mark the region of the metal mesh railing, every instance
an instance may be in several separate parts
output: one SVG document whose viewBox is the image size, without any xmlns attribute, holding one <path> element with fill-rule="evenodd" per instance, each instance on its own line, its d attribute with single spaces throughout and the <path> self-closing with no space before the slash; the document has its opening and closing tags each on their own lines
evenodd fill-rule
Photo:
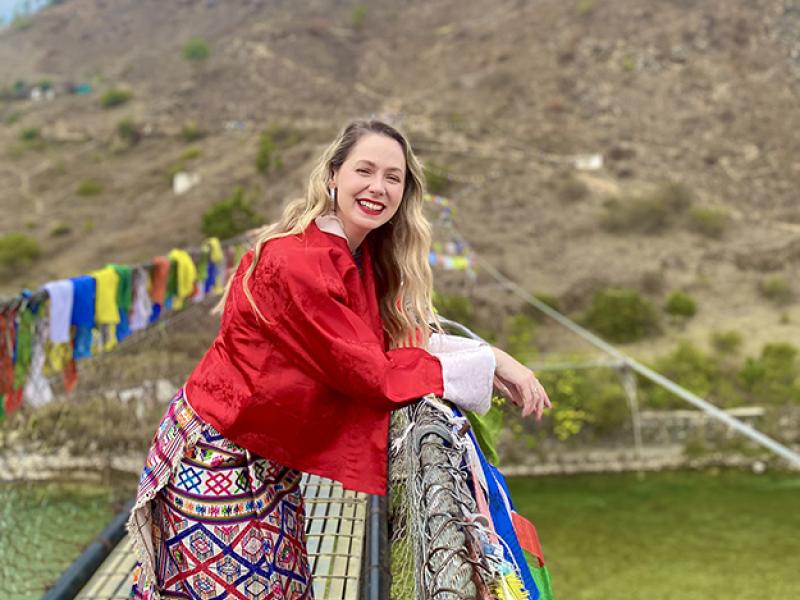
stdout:
<svg viewBox="0 0 800 600">
<path fill-rule="evenodd" d="M 463 436 L 467 422 L 454 419 L 448 408 L 431 397 L 421 402 L 396 412 L 393 418 L 393 437 L 390 474 L 392 490 L 391 497 L 392 599 L 409 598 L 447 600 L 457 600 L 481 597 L 486 588 L 484 578 L 492 571 L 482 555 L 476 524 L 472 519 L 476 512 L 475 500 L 468 483 L 467 450 Z"/>
</svg>

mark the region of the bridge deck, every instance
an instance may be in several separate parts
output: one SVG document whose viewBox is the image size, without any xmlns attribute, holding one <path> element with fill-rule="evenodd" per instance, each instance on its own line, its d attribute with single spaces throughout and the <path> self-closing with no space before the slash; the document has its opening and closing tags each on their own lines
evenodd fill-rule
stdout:
<svg viewBox="0 0 800 600">
<path fill-rule="evenodd" d="M 306 506 L 306 526 L 309 561 L 314 574 L 314 586 L 315 598 L 326 600 L 348 600 L 357 598 L 359 585 L 366 513 L 366 495 L 344 490 L 338 483 L 315 476 L 304 476 L 302 484 Z M 76 598 L 83 600 L 103 600 L 128 599 L 131 587 L 131 575 L 135 560 L 130 539 L 126 536 L 113 551 Z"/>
</svg>

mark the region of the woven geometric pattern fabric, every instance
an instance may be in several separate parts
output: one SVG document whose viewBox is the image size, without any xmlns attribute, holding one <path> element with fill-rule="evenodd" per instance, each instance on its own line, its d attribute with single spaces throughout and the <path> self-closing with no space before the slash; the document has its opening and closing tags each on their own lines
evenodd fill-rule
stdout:
<svg viewBox="0 0 800 600">
<path fill-rule="evenodd" d="M 281 599 L 301 600 L 313 598 L 311 575 L 306 550 L 304 505 L 300 487 L 301 473 L 253 455 L 220 435 L 214 428 L 198 419 L 179 394 L 174 400 L 158 432 L 140 483 L 139 495 L 156 492 L 149 503 L 155 582 L 143 580 L 140 569 L 135 573 L 132 598 L 179 598 L 276 600 Z M 198 422 L 200 429 L 197 439 L 186 444 L 179 443 Z M 156 474 L 167 464 L 171 471 L 167 482 Z M 183 456 L 176 462 L 169 450 L 179 450 Z M 156 491 L 151 486 L 157 481 L 163 482 Z"/>
</svg>

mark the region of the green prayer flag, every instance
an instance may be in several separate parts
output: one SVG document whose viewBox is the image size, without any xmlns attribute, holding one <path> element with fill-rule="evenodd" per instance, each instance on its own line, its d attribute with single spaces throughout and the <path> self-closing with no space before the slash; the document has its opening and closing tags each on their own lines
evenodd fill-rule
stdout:
<svg viewBox="0 0 800 600">
<path fill-rule="evenodd" d="M 498 406 L 493 403 L 492 407 L 485 415 L 481 415 L 468 411 L 463 411 L 469 421 L 474 433 L 479 446 L 490 463 L 495 464 L 499 463 L 499 458 L 496 448 L 497 437 L 502 429 L 504 420 L 502 407 Z"/>
<path fill-rule="evenodd" d="M 15 348 L 14 381 L 13 386 L 15 390 L 22 388 L 26 381 L 32 358 L 32 341 L 35 324 L 33 311 L 28 306 L 18 315 L 16 344 Z"/>
<path fill-rule="evenodd" d="M 549 572 L 545 565 L 540 566 L 538 559 L 527 551 L 523 550 L 524 556 L 540 595 L 538 600 L 554 600 L 554 595 L 552 589 L 552 584 Z"/>
</svg>

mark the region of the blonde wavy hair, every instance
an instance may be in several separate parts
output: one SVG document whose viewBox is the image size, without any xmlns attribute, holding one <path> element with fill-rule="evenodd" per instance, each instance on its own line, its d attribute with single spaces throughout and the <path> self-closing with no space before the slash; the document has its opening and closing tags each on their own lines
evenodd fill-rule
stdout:
<svg viewBox="0 0 800 600">
<path fill-rule="evenodd" d="M 363 243 L 369 243 L 373 264 L 378 298 L 383 325 L 393 347 L 417 346 L 426 348 L 429 338 L 429 324 L 440 330 L 432 304 L 432 274 L 428 260 L 431 241 L 431 226 L 423 213 L 424 177 L 422 165 L 414 154 L 406 137 L 392 126 L 377 120 L 357 120 L 347 125 L 323 153 L 310 175 L 305 198 L 294 200 L 286 206 L 279 220 L 261 230 L 255 242 L 253 259 L 242 281 L 243 291 L 254 311 L 263 321 L 268 322 L 256 305 L 248 285 L 266 243 L 273 239 L 300 234 L 317 218 L 333 211 L 327 187 L 331 177 L 342 165 L 357 142 L 366 134 L 380 134 L 397 141 L 403 150 L 406 163 L 404 191 L 398 210 L 390 222 L 371 232 Z M 233 281 L 232 277 L 215 312 L 222 312 Z"/>
</svg>

